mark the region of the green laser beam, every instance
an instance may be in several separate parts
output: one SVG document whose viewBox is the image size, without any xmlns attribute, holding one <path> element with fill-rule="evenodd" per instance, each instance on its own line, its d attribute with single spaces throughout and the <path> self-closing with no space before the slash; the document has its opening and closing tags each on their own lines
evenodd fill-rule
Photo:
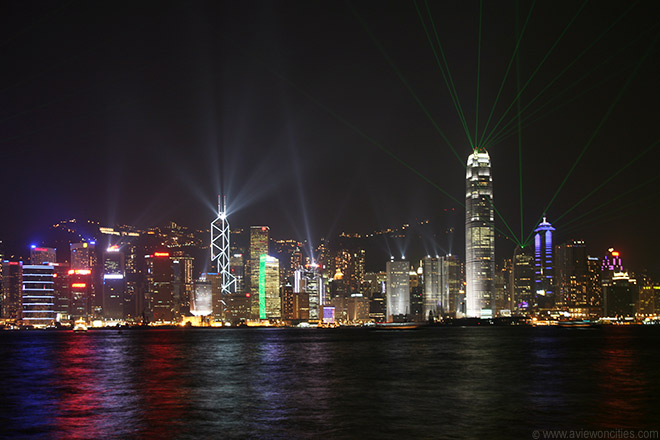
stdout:
<svg viewBox="0 0 660 440">
<path fill-rule="evenodd" d="M 465 208 L 465 204 L 461 202 L 441 187 L 391 151 L 373 138 L 365 133 L 333 110 L 321 102 L 312 95 L 284 76 L 257 60 L 263 66 L 276 76 L 323 109 L 336 119 L 341 122 L 392 158 L 407 168 L 416 175 L 462 207 Z M 512 238 L 504 231 L 494 226 L 494 229 L 509 239 L 516 243 L 520 243 L 504 218 L 495 207 L 493 201 L 488 200 L 494 211 L 511 233 Z"/>
<path fill-rule="evenodd" d="M 440 40 L 436 25 L 427 0 L 425 0 L 425 5 L 432 29 L 437 42 L 439 51 L 442 59 L 444 63 L 447 76 L 457 102 L 463 119 L 467 128 L 467 123 L 464 112 L 460 104 L 460 100 L 451 73 L 443 47 Z M 468 131 L 468 137 L 470 137 L 470 141 L 471 145 L 476 146 L 472 141 L 472 139 L 469 134 L 469 129 Z"/>
<path fill-rule="evenodd" d="M 428 183 L 450 199 L 458 204 L 462 207 L 466 206 L 454 197 L 448 192 L 427 177 L 408 163 L 399 157 L 375 139 L 365 133 L 356 126 L 340 115 L 332 109 L 324 104 L 304 89 L 257 58 L 251 57 L 252 60 L 258 63 L 298 92 L 320 107 L 332 116 L 385 153 L 393 159 L 403 165 L 412 172 L 423 180 Z"/>
<path fill-rule="evenodd" d="M 618 206 L 616 211 L 619 215 L 615 215 L 610 211 L 594 216 L 571 227 L 569 225 L 586 216 L 594 212 L 603 208 L 609 204 L 614 202 L 623 197 L 639 189 L 652 183 L 660 178 L 660 175 L 654 177 L 624 193 L 607 201 L 569 222 L 558 228 L 558 231 L 560 231 L 564 234 L 581 229 L 586 225 L 599 222 L 606 218 L 611 219 L 621 216 L 629 216 L 630 212 L 626 212 L 626 208 L 630 207 L 642 202 L 645 198 L 656 195 L 654 193 L 650 193 L 641 199 L 639 200 L 634 200 L 628 203 Z"/>
<path fill-rule="evenodd" d="M 565 229 L 570 225 L 589 215 L 626 196 L 631 193 L 635 192 L 659 179 L 660 179 L 660 174 L 653 177 L 618 195 L 609 199 L 593 208 L 574 218 L 561 225 L 561 229 Z"/>
<path fill-rule="evenodd" d="M 637 64 L 632 72 L 618 93 L 589 139 L 581 151 L 561 183 L 559 187 L 544 210 L 544 212 L 548 212 L 548 210 L 560 192 L 587 150 L 591 145 L 599 132 L 612 112 L 614 108 L 621 98 L 631 83 L 633 79 L 643 63 L 648 58 L 660 36 L 659 32 L 643 56 Z"/>
<path fill-rule="evenodd" d="M 568 214 L 611 181 L 621 173 L 642 157 L 660 144 L 660 139 L 650 145 L 638 154 L 617 171 L 611 174 L 608 178 L 603 181 L 595 188 L 582 198 L 578 202 L 555 219 L 556 222 L 559 221 Z"/>
<path fill-rule="evenodd" d="M 617 70 L 600 81 L 593 83 L 591 87 L 582 89 L 579 93 L 575 94 L 569 99 L 552 108 L 538 117 L 529 122 L 526 122 L 546 107 L 563 95 L 580 82 L 578 81 L 571 85 L 544 104 L 526 116 L 521 119 L 524 124 L 524 127 L 528 127 L 558 110 L 575 101 L 593 90 L 602 86 L 629 69 L 627 66 L 622 69 Z M 517 133 L 517 126 L 512 126 L 502 133 L 490 141 L 489 146 L 495 145 Z M 517 122 L 516 117 L 509 122 L 512 123 Z"/>
<path fill-rule="evenodd" d="M 483 0 L 480 0 L 479 5 L 479 20 L 478 43 L 477 66 L 477 76 L 476 99 L 475 122 L 474 140 L 475 142 L 475 147 L 479 148 L 478 137 L 478 128 L 479 106 L 480 79 L 481 52 L 482 30 L 483 8 Z"/>
<path fill-rule="evenodd" d="M 401 73 L 393 61 L 380 43 L 375 37 L 367 25 L 362 19 L 353 5 L 349 2 L 352 11 L 355 16 L 369 36 L 372 41 L 377 47 L 388 63 L 393 69 L 398 77 L 403 83 L 430 121 L 436 130 L 447 144 L 459 162 L 466 168 L 468 167 L 463 161 L 456 151 L 447 137 L 435 121 L 424 104 L 414 91 L 409 83 Z"/>
<path fill-rule="evenodd" d="M 520 219 L 520 241 L 524 240 L 524 231 L 523 208 L 523 184 L 522 161 L 522 124 L 519 116 L 518 131 L 518 154 L 519 176 L 519 197 Z M 520 91 L 520 53 L 516 51 L 516 78 L 517 90 Z M 519 33 L 519 10 L 516 6 L 516 32 Z M 518 100 L 518 113 L 520 117 L 520 110 L 521 100 Z"/>
<path fill-rule="evenodd" d="M 475 146 L 472 140 L 470 132 L 468 128 L 466 120 L 462 111 L 462 108 L 454 95 L 448 79 L 438 55 L 428 30 L 416 1 L 417 0 L 413 0 L 419 18 L 428 40 L 444 81 L 449 93 L 449 95 L 455 108 L 462 126 L 465 132 L 471 147 L 474 150 Z"/>
<path fill-rule="evenodd" d="M 532 4 L 530 8 L 525 22 L 516 42 L 513 53 L 510 59 L 505 72 L 502 82 L 500 84 L 496 97 L 492 106 L 483 131 L 482 138 L 484 138 L 490 122 L 492 118 L 498 102 L 500 98 L 509 73 L 515 58 L 515 57 L 519 50 L 520 45 L 522 41 L 523 36 L 532 14 L 536 1 L 537 0 L 533 0 Z"/>
<path fill-rule="evenodd" d="M 492 134 L 503 120 L 515 103 L 520 97 L 524 91 L 531 82 L 562 39 L 573 23 L 577 18 L 586 5 L 588 0 L 585 0 L 556 40 L 537 66 L 514 99 L 504 112 L 489 134 L 485 138 L 484 142 L 486 145 Z"/>
<path fill-rule="evenodd" d="M 612 23 L 594 40 L 584 49 L 568 64 L 544 86 L 542 90 L 525 105 L 520 111 L 525 111 L 531 105 L 564 75 L 567 71 L 601 40 L 604 36 L 610 32 L 613 27 L 617 24 L 637 5 L 638 1 L 636 1 Z M 511 119 L 516 120 L 518 114 Z"/>
<path fill-rule="evenodd" d="M 516 244 L 520 244 L 520 242 L 517 238 L 515 234 L 510 226 L 503 216 L 500 213 L 495 206 L 493 201 L 490 199 L 488 199 L 489 203 L 493 209 L 495 213 L 500 219 L 502 221 L 513 238 L 511 238 Z"/>
</svg>

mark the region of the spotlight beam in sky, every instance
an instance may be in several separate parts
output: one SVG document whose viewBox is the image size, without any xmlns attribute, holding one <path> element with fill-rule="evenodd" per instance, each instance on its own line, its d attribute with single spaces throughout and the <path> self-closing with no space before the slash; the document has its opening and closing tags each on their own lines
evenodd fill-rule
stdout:
<svg viewBox="0 0 660 440">
<path fill-rule="evenodd" d="M 611 114 L 616 105 L 630 85 L 633 79 L 646 59 L 648 58 L 660 36 L 660 32 L 658 34 L 649 46 L 646 52 L 637 64 L 632 72 L 629 76 L 624 84 L 615 97 L 613 101 L 590 137 L 582 149 L 571 167 L 562 181 L 549 203 L 545 207 L 544 212 L 548 212 L 549 209 L 585 153 L 591 145 L 605 123 Z"/>
<path fill-rule="evenodd" d="M 419 18 L 426 35 L 435 58 L 455 109 L 456 109 L 459 119 L 472 149 L 474 149 L 475 145 L 472 139 L 466 120 L 464 113 L 456 92 L 448 65 L 443 66 L 438 56 L 438 52 L 435 47 L 416 1 L 414 3 Z M 446 61 L 440 40 L 431 14 L 426 3 L 428 13 L 442 58 Z"/>
<path fill-rule="evenodd" d="M 601 40 L 604 36 L 610 32 L 613 27 L 617 24 L 635 7 L 638 2 L 635 2 L 596 38 L 556 75 L 542 88 L 540 92 L 529 101 L 522 109 L 518 108 L 518 113 L 523 112 L 539 98 L 554 84 L 578 61 Z M 496 133 L 491 133 L 490 139 L 496 137 L 501 131 L 501 130 Z M 519 118 L 519 113 L 512 118 L 513 121 Z M 502 129 L 511 123 L 509 122 L 502 127 Z"/>
<path fill-rule="evenodd" d="M 487 125 L 485 128 L 482 137 L 486 137 L 484 143 L 487 144 L 489 139 L 511 109 L 515 103 L 520 97 L 524 91 L 534 78 L 540 69 L 544 64 L 562 39 L 573 23 L 577 18 L 586 5 L 588 0 L 585 0 L 564 29 L 560 34 L 548 51 L 542 59 L 516 96 L 501 116 L 497 123 L 493 127 L 487 135 Z"/>
<path fill-rule="evenodd" d="M 436 130 L 450 148 L 454 155 L 464 168 L 467 167 L 460 155 L 456 151 L 447 137 L 430 114 L 428 110 L 414 91 L 409 83 L 401 73 L 393 61 L 380 43 L 375 37 L 365 22 L 360 16 L 354 6 L 349 2 L 352 11 L 355 16 L 372 41 L 393 69 L 398 77 L 403 83 L 430 121 Z"/>
</svg>

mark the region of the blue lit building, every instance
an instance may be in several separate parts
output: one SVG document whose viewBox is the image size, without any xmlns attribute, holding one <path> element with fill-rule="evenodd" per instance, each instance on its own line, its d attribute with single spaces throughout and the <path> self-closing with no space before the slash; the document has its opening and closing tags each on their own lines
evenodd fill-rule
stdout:
<svg viewBox="0 0 660 440">
<path fill-rule="evenodd" d="M 554 306 L 554 278 L 553 255 L 553 240 L 552 236 L 555 229 L 546 219 L 545 215 L 543 220 L 535 230 L 534 246 L 535 246 L 534 260 L 536 301 L 539 308 L 544 309 L 550 308 Z"/>
</svg>

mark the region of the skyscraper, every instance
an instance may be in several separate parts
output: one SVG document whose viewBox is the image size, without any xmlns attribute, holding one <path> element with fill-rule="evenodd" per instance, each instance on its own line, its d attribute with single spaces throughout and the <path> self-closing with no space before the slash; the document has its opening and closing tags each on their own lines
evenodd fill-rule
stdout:
<svg viewBox="0 0 660 440">
<path fill-rule="evenodd" d="M 588 282 L 589 276 L 587 255 L 586 248 L 584 241 L 578 240 L 572 240 L 555 247 L 556 286 L 556 304 L 567 310 L 576 309 L 587 309 L 588 305 Z"/>
<path fill-rule="evenodd" d="M 279 271 L 279 262 L 276 258 L 263 254 L 260 256 L 258 290 L 259 319 L 281 318 L 281 305 L 280 294 Z"/>
<path fill-rule="evenodd" d="M 250 226 L 250 243 L 248 269 L 249 293 L 251 293 L 252 305 L 251 304 L 252 317 L 256 319 L 260 319 L 259 294 L 258 296 L 259 282 L 260 259 L 261 255 L 268 255 L 269 249 L 269 226 Z"/>
<path fill-rule="evenodd" d="M 44 264 L 42 265 L 23 265 L 22 271 L 23 279 L 22 310 L 22 320 L 27 324 L 36 327 L 46 327 L 54 324 L 55 320 L 54 302 L 55 298 L 54 291 L 54 265 Z"/>
<path fill-rule="evenodd" d="M 70 265 L 71 269 L 93 269 L 96 264 L 95 242 L 83 242 L 79 243 L 70 243 L 71 263 Z"/>
<path fill-rule="evenodd" d="M 423 283 L 424 287 L 423 292 L 423 297 L 424 305 L 422 314 L 424 319 L 430 319 L 430 316 L 438 317 L 440 313 L 441 299 L 441 290 L 442 286 L 440 285 L 441 277 L 441 267 L 438 258 L 428 256 L 423 259 L 422 265 L 423 269 Z"/>
<path fill-rule="evenodd" d="M 512 290 L 512 313 L 517 314 L 527 314 L 535 308 L 536 302 L 536 298 L 534 288 L 534 258 L 530 247 L 526 247 L 516 246 L 513 255 L 511 281 L 510 285 Z"/>
<path fill-rule="evenodd" d="M 400 320 L 404 320 L 410 312 L 410 286 L 409 288 L 410 279 L 409 275 L 410 269 L 410 265 L 408 261 L 403 260 L 401 261 L 388 261 L 386 264 L 387 280 L 386 289 L 386 319 L 389 321 Z"/>
<path fill-rule="evenodd" d="M 0 318 L 16 320 L 20 319 L 21 313 L 22 280 L 23 278 L 23 263 L 19 261 L 2 261 L 2 281 L 0 303 Z"/>
<path fill-rule="evenodd" d="M 535 230 L 535 236 L 534 241 L 535 251 L 534 255 L 535 259 L 535 282 L 534 287 L 536 294 L 536 301 L 539 308 L 544 309 L 550 308 L 554 306 L 554 286 L 553 241 L 552 234 L 555 229 L 546 219 L 545 215 L 542 221 Z"/>
<path fill-rule="evenodd" d="M 315 321 L 322 319 L 322 308 L 325 303 L 325 286 L 319 265 L 312 264 L 305 268 L 301 267 L 295 269 L 293 289 L 294 296 L 303 298 L 298 300 L 301 308 L 300 312 L 300 319 L 307 319 Z"/>
<path fill-rule="evenodd" d="M 175 305 L 172 286 L 173 276 L 173 270 L 169 252 L 154 252 L 154 254 L 146 256 L 147 274 L 147 281 L 146 310 L 154 321 L 173 321 Z"/>
<path fill-rule="evenodd" d="M 121 319 L 124 314 L 125 284 L 125 262 L 124 255 L 117 246 L 111 246 L 103 254 L 103 291 L 102 300 L 104 317 L 111 319 Z"/>
<path fill-rule="evenodd" d="M 487 151 L 474 151 L 468 158 L 466 176 L 466 316 L 471 317 L 487 317 L 492 315 L 494 286 L 494 222 L 493 193 L 490 158 Z"/>
<path fill-rule="evenodd" d="M 30 252 L 30 261 L 32 265 L 39 265 L 49 263 L 56 263 L 56 248 L 39 247 L 32 245 Z"/>
</svg>

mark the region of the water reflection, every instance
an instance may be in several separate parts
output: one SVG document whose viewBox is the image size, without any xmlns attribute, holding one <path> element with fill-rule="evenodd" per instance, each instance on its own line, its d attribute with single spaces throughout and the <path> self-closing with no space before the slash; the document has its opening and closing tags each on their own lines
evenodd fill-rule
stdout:
<svg viewBox="0 0 660 440">
<path fill-rule="evenodd" d="M 83 336 L 67 332 L 0 332 L 0 424 L 10 427 L 0 434 L 20 438 L 213 438 L 220 437 L 275 438 L 327 437 L 332 438 L 460 438 L 501 437 L 528 438 L 533 429 L 578 429 L 652 426 L 660 407 L 660 374 L 657 369 L 660 333 L 653 329 L 599 329 L 584 332 L 547 328 L 441 328 L 412 331 L 238 329 L 175 330 L 91 331 Z"/>
<path fill-rule="evenodd" d="M 640 353 L 636 349 L 635 340 L 631 338 L 629 332 L 624 332 L 619 329 L 605 333 L 603 340 L 600 364 L 597 369 L 599 379 L 600 397 L 597 403 L 599 407 L 598 416 L 594 424 L 610 428 L 639 428 L 644 426 L 645 407 L 650 401 L 647 391 L 649 386 L 644 377 L 643 367 L 639 362 Z"/>
</svg>

